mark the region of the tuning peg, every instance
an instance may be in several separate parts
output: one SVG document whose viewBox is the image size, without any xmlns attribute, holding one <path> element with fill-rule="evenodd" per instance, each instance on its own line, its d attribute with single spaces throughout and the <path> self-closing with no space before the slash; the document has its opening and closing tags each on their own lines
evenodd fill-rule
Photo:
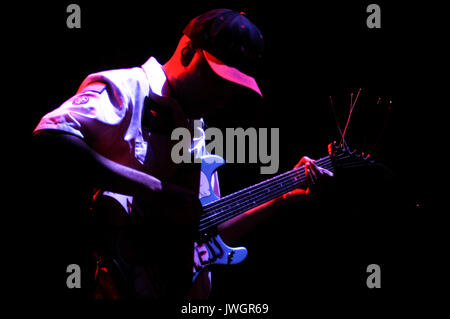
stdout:
<svg viewBox="0 0 450 319">
<path fill-rule="evenodd" d="M 328 154 L 330 155 L 334 155 L 336 151 L 336 149 L 340 146 L 338 146 L 336 141 L 331 142 L 333 143 L 328 144 Z"/>
</svg>

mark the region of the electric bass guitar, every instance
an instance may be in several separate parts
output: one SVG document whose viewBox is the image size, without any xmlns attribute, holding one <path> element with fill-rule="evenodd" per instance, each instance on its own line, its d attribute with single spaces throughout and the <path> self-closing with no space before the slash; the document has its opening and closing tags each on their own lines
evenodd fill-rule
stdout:
<svg viewBox="0 0 450 319">
<path fill-rule="evenodd" d="M 251 209 L 298 188 L 305 188 L 307 185 L 304 165 L 226 196 L 218 198 L 212 190 L 210 181 L 215 170 L 226 162 L 221 157 L 214 155 L 207 155 L 202 158 L 201 167 L 201 176 L 208 181 L 209 189 L 200 198 L 203 209 L 198 228 L 200 241 L 206 247 L 208 254 L 207 261 L 203 262 L 201 266 L 196 268 L 193 275 L 194 282 L 200 272 L 213 266 L 238 264 L 246 258 L 248 250 L 244 247 L 230 247 L 224 243 L 220 236 L 216 231 L 217 226 L 222 223 Z M 351 152 L 334 143 L 328 145 L 328 156 L 316 160 L 317 165 L 334 173 L 336 169 L 370 165 L 375 163 L 362 155 Z"/>
<path fill-rule="evenodd" d="M 201 252 L 202 258 L 197 258 L 190 271 L 192 283 L 196 280 L 202 271 L 209 270 L 214 267 L 232 265 L 240 263 L 247 257 L 247 249 L 243 247 L 230 247 L 224 243 L 217 231 L 217 226 L 222 223 L 251 209 L 298 188 L 305 188 L 307 184 L 304 165 L 286 172 L 236 192 L 220 198 L 215 193 L 211 182 L 214 172 L 226 162 L 222 157 L 215 155 L 206 155 L 201 158 L 201 168 L 200 177 L 202 186 L 199 193 L 202 210 L 198 225 L 198 235 L 193 247 Z M 336 169 L 370 165 L 375 163 L 366 157 L 352 152 L 333 143 L 328 146 L 328 155 L 315 161 L 317 165 L 334 173 Z M 156 243 L 156 247 L 144 247 L 158 262 L 165 261 L 169 268 L 178 262 L 177 255 L 173 249 L 160 249 L 164 258 L 157 257 L 160 244 L 165 241 L 164 236 L 157 236 L 148 242 Z M 153 269 L 147 272 L 152 273 L 153 277 L 163 276 L 172 277 L 177 271 L 170 271 L 166 269 L 167 266 L 156 265 Z M 120 204 L 109 205 L 108 209 L 114 206 L 120 210 L 131 205 L 128 201 L 128 205 Z M 153 232 L 143 226 L 144 232 L 149 234 Z M 113 262 L 118 263 L 120 256 Z M 128 232 L 134 236 L 134 230 Z M 126 213 L 120 213 L 121 216 L 126 216 Z"/>
</svg>

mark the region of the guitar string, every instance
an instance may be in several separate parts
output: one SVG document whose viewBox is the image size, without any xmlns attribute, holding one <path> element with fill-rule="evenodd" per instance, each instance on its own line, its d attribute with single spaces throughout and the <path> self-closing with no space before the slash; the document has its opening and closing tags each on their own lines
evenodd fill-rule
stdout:
<svg viewBox="0 0 450 319">
<path fill-rule="evenodd" d="M 207 218 L 202 218 L 200 226 L 202 227 L 215 220 L 226 218 L 225 220 L 236 211 L 240 210 L 244 207 L 248 207 L 250 209 L 259 205 L 265 202 L 259 203 L 256 205 L 253 203 L 257 200 L 261 200 L 263 198 L 270 200 L 270 197 L 274 198 L 272 194 L 279 194 L 278 190 L 283 194 L 295 188 L 289 188 L 295 184 L 297 185 L 303 183 L 307 177 L 300 176 L 301 180 L 295 180 L 278 187 L 276 192 L 273 191 L 268 193 L 264 192 L 262 196 L 258 196 L 255 198 L 254 193 L 250 195 L 255 199 L 250 203 L 247 198 L 243 203 L 231 206 L 227 210 L 216 213 L 210 214 L 205 217 Z M 289 171 L 289 173 L 298 173 L 298 170 L 294 171 Z M 325 167 L 322 164 L 322 168 L 327 168 L 328 169 L 332 167 Z M 214 218 L 215 216 L 220 214 L 219 218 Z M 358 166 L 361 164 L 351 165 L 351 166 Z M 293 177 L 293 174 L 289 174 L 289 177 Z M 242 199 L 238 201 L 242 203 Z M 348 168 L 350 165 L 346 165 Z M 286 180 L 286 178 L 283 179 Z"/>
<path fill-rule="evenodd" d="M 300 167 L 284 173 L 268 180 L 259 183 L 232 194 L 228 195 L 208 204 L 204 208 L 204 213 L 202 217 L 209 216 L 208 212 L 210 212 L 219 207 L 227 206 L 230 202 L 234 202 L 241 198 L 249 195 L 248 192 L 250 188 L 254 188 L 252 195 L 257 194 L 259 191 L 258 187 L 264 186 L 266 188 L 282 183 L 290 179 L 297 174 L 304 171 L 304 165 L 300 166 Z M 327 169 L 331 168 L 335 165 L 328 166 L 333 163 L 330 158 L 325 158 L 321 160 L 325 163 L 321 163 L 320 166 Z M 323 167 L 326 165 L 328 167 Z"/>
<path fill-rule="evenodd" d="M 202 224 L 199 228 L 199 232 L 206 230 L 211 227 L 215 226 L 235 216 L 239 215 L 248 210 L 254 207 L 257 207 L 258 205 L 254 206 L 250 203 L 246 203 L 248 204 L 241 205 L 223 215 L 221 214 L 219 217 L 211 219 L 207 222 Z M 261 197 L 263 201 L 262 203 L 266 202 L 272 199 L 282 195 L 288 192 L 286 189 L 278 189 L 277 193 L 276 191 Z"/>
<path fill-rule="evenodd" d="M 301 170 L 303 168 L 304 170 L 304 164 L 302 166 L 289 171 L 283 173 L 272 178 L 265 180 L 236 192 L 218 199 L 215 201 L 209 203 L 205 206 L 203 211 L 206 212 L 211 210 L 226 203 L 233 202 L 240 197 L 247 196 L 249 191 L 253 188 L 253 192 L 257 191 L 259 187 L 263 186 L 266 188 L 274 184 L 278 184 L 278 183 L 283 181 L 287 177 L 291 177 L 290 173 L 291 174 Z"/>
<path fill-rule="evenodd" d="M 199 227 L 199 231 L 203 231 L 211 227 L 221 223 L 250 209 L 259 206 L 248 202 L 242 205 L 236 206 L 231 210 L 230 209 L 227 213 L 208 220 L 207 222 L 203 222 Z M 261 204 L 286 193 L 290 190 L 281 188 L 274 192 L 262 196 L 257 200 L 262 200 Z"/>
<path fill-rule="evenodd" d="M 282 183 L 281 181 L 275 185 L 272 184 L 271 186 L 276 186 L 276 188 L 285 187 L 285 186 L 290 187 L 294 183 L 298 184 L 303 182 L 306 180 L 306 176 L 300 174 L 304 173 L 300 171 L 294 171 L 295 174 L 291 174 L 287 177 L 283 178 Z M 232 202 L 234 203 L 239 202 L 243 200 L 248 200 L 248 196 L 252 198 L 261 194 L 261 193 L 265 194 L 268 194 L 266 189 L 258 189 L 258 191 L 254 191 L 250 194 L 247 194 L 247 196 L 240 196 L 240 198 L 233 201 Z M 218 208 L 228 205 L 219 205 L 221 206 L 214 207 L 214 209 L 209 211 L 211 211 L 215 212 Z M 330 169 L 332 168 L 330 164 L 326 166 L 322 166 L 323 168 Z M 208 215 L 203 215 L 204 217 L 208 217 L 212 215 L 210 214 Z M 298 178 L 294 180 L 292 178 Z"/>
<path fill-rule="evenodd" d="M 257 198 L 259 200 L 263 199 L 263 201 L 255 206 L 253 203 L 247 201 L 246 203 L 232 207 L 224 212 L 220 212 L 220 216 L 216 218 L 210 218 L 206 222 L 203 220 L 199 227 L 199 231 L 203 231 L 209 228 L 227 220 L 261 204 L 288 192 L 298 186 L 297 185 L 302 183 L 305 181 L 302 177 L 302 182 L 295 181 L 286 187 L 277 188 L 279 189 L 275 192 L 271 192 Z M 351 165 L 351 167 L 356 166 L 360 166 L 360 164 L 355 165 Z M 294 186 L 294 188 L 290 188 L 288 187 Z M 215 217 L 211 215 L 207 217 Z"/>
<path fill-rule="evenodd" d="M 203 229 L 208 228 L 214 224 L 219 220 L 228 220 L 230 216 L 237 215 L 241 213 L 240 211 L 244 208 L 244 212 L 245 211 L 252 208 L 262 204 L 270 200 L 288 192 L 298 187 L 298 186 L 306 181 L 306 177 L 300 176 L 300 178 L 285 184 L 274 191 L 268 193 L 266 192 L 259 196 L 255 197 L 255 199 L 251 202 L 247 200 L 243 203 L 237 204 L 228 208 L 228 209 L 212 214 L 201 220 L 199 227 Z M 261 200 L 263 201 L 255 205 L 255 202 Z"/>
<path fill-rule="evenodd" d="M 305 181 L 306 177 L 300 176 L 300 181 L 299 179 L 292 181 L 291 178 L 295 176 L 295 174 L 302 173 L 301 168 L 305 168 L 303 164 L 302 166 L 296 169 L 287 172 L 288 174 L 281 179 L 277 178 L 274 182 L 268 183 L 267 182 L 265 186 L 267 189 L 269 185 L 273 186 L 274 184 L 278 184 L 278 190 L 286 192 L 289 188 L 295 184 L 299 184 Z M 219 212 L 214 212 L 217 208 L 225 206 L 226 204 L 221 203 L 221 205 L 215 205 L 212 208 L 208 206 L 207 207 L 211 213 L 203 216 L 201 222 L 201 226 L 202 226 L 211 221 L 211 218 L 215 219 L 214 217 L 219 214 L 225 217 L 229 216 L 234 211 L 241 208 L 245 206 L 249 206 L 254 204 L 248 201 L 248 197 L 243 199 L 247 201 L 246 205 L 241 204 L 230 206 L 227 210 Z M 242 202 L 242 198 L 250 196 L 254 198 L 253 202 L 262 198 L 265 197 L 267 198 L 278 192 L 265 192 L 264 189 L 259 189 L 257 192 L 255 189 L 251 195 L 247 193 L 241 194 L 239 200 L 234 196 L 230 198 L 235 202 Z M 321 164 L 321 167 L 328 169 L 332 168 L 335 165 L 328 166 L 332 163 L 330 158 L 323 158 L 328 163 L 325 168 L 325 165 Z M 291 180 L 291 181 L 280 188 L 279 184 L 281 184 L 287 180 Z M 258 196 L 263 190 L 263 196 L 259 196 L 255 198 L 255 190 Z"/>
<path fill-rule="evenodd" d="M 241 214 L 249 210 L 254 207 L 257 207 L 258 205 L 255 206 L 249 203 L 245 203 L 247 204 L 241 205 L 236 207 L 232 210 L 223 215 L 221 215 L 216 218 L 211 219 L 204 223 L 199 226 L 199 231 L 203 231 L 209 228 L 217 225 L 223 222 Z M 269 201 L 269 200 L 277 197 L 287 192 L 285 189 L 280 189 L 276 192 L 272 192 L 269 196 L 269 194 L 260 198 L 265 202 Z"/>
<path fill-rule="evenodd" d="M 280 184 L 285 184 L 291 181 L 293 177 L 303 177 L 298 175 L 304 174 L 304 164 L 302 166 L 296 169 L 290 171 L 281 178 L 280 179 L 280 175 L 273 179 L 268 180 L 245 189 L 239 194 L 234 193 L 215 202 L 213 201 L 214 205 L 206 205 L 204 209 L 205 214 L 202 215 L 203 220 L 212 214 L 210 213 L 215 213 L 216 210 L 223 207 L 228 206 L 232 203 L 234 203 L 243 199 L 248 200 L 248 197 L 254 197 L 262 192 L 266 193 L 267 189 L 275 186 L 279 187 Z M 333 164 L 328 160 L 327 163 L 321 164 L 321 167 L 327 169 L 333 169 Z M 249 188 L 253 188 L 249 194 Z"/>
<path fill-rule="evenodd" d="M 227 206 L 223 205 L 214 208 L 211 213 L 201 219 L 200 226 L 202 226 L 211 221 L 211 219 L 216 219 L 216 215 L 223 216 L 227 216 L 235 210 L 239 209 L 244 206 L 251 206 L 255 207 L 264 202 L 260 202 L 261 199 L 269 197 L 281 190 L 285 192 L 292 190 L 304 183 L 306 180 L 306 176 L 302 175 L 302 171 L 295 171 L 287 177 L 275 184 L 271 183 L 270 187 L 261 188 L 253 191 L 254 192 L 245 196 L 240 196 L 239 200 L 235 200 Z M 271 188 L 273 190 L 266 191 Z M 223 207 L 227 207 L 224 210 Z M 295 185 L 297 187 L 292 187 Z"/>
<path fill-rule="evenodd" d="M 263 181 L 259 183 L 243 189 L 239 191 L 223 197 L 213 202 L 207 204 L 204 208 L 204 213 L 219 206 L 221 206 L 226 203 L 232 201 L 232 202 L 239 198 L 242 195 L 246 196 L 250 188 L 255 188 L 255 192 L 258 187 L 262 186 L 267 187 L 271 185 L 276 184 L 291 177 L 299 171 L 304 170 L 304 165 L 297 168 L 286 172 L 267 180 Z M 327 165 L 331 163 L 331 158 L 327 157 L 315 161 L 317 162 L 322 161 L 326 162 L 325 164 Z M 322 162 L 319 164 L 323 166 Z"/>
<path fill-rule="evenodd" d="M 266 193 L 268 189 L 274 186 L 278 187 L 282 184 L 286 184 L 286 182 L 290 182 L 293 177 L 300 178 L 303 173 L 304 175 L 304 164 L 302 166 L 294 170 L 289 171 L 287 175 L 286 173 L 283 177 L 277 176 L 277 178 L 272 180 L 268 180 L 245 189 L 239 196 L 231 196 L 224 201 L 219 200 L 213 203 L 217 204 L 213 206 L 206 205 L 204 211 L 204 212 L 209 213 L 217 209 L 222 207 L 227 206 L 231 203 L 242 200 L 243 198 L 246 200 L 250 197 L 254 197 L 262 192 Z M 327 169 L 332 169 L 333 167 L 332 163 L 321 164 L 320 168 L 321 167 Z M 211 214 L 203 214 L 203 217 L 206 217 Z M 230 195 L 236 195 L 234 193 Z"/>
</svg>

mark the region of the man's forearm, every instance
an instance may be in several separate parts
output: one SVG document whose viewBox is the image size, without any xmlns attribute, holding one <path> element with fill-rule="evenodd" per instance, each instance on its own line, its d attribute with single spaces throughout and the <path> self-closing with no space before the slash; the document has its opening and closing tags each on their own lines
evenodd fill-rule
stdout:
<svg viewBox="0 0 450 319">
<path fill-rule="evenodd" d="M 38 138 L 44 143 L 48 144 L 48 148 L 52 150 L 53 160 L 62 161 L 67 161 L 73 166 L 83 166 L 75 171 L 79 172 L 86 168 L 86 174 L 92 174 L 95 176 L 76 176 L 79 178 L 89 178 L 95 182 L 96 186 L 110 191 L 142 198 L 149 199 L 157 193 L 162 191 L 162 185 L 161 181 L 154 177 L 139 171 L 117 163 L 101 155 L 93 150 L 81 139 L 75 136 L 69 134 L 50 132 L 43 132 L 38 134 Z"/>
<path fill-rule="evenodd" d="M 219 225 L 218 229 L 221 236 L 225 242 L 229 244 L 233 244 L 237 240 L 247 233 L 255 229 L 257 225 L 265 220 L 273 213 L 282 205 L 283 198 L 279 197 L 245 212 Z"/>
<path fill-rule="evenodd" d="M 294 203 L 303 201 L 307 199 L 309 195 L 309 189 L 306 190 L 302 189 L 296 189 L 268 202 L 258 206 L 219 225 L 219 232 L 221 236 L 227 243 L 232 244 L 245 234 L 253 230 L 260 223 L 267 219 L 271 214 L 275 212 L 283 205 L 287 203 Z"/>
<path fill-rule="evenodd" d="M 153 212 L 163 214 L 175 223 L 190 226 L 194 225 L 201 211 L 201 205 L 196 192 L 162 181 L 153 176 L 115 162 L 101 155 L 93 150 L 81 139 L 75 136 L 63 133 L 51 132 L 38 133 L 37 138 L 41 138 L 40 145 L 44 148 L 38 151 L 46 155 L 44 160 L 53 163 L 59 163 L 58 167 L 61 171 L 61 163 L 63 163 L 64 174 L 73 176 L 78 181 L 82 181 L 86 187 L 97 187 L 106 190 L 132 196 L 139 200 L 141 204 L 152 202 Z M 51 164 L 47 169 L 54 169 Z"/>
<path fill-rule="evenodd" d="M 152 197 L 157 193 L 162 191 L 162 182 L 158 179 L 150 175 L 114 162 L 100 155 L 96 155 L 98 156 L 97 160 L 101 166 L 103 166 L 105 173 L 103 180 L 103 188 L 111 191 L 133 196 L 140 198 L 148 199 Z"/>
</svg>

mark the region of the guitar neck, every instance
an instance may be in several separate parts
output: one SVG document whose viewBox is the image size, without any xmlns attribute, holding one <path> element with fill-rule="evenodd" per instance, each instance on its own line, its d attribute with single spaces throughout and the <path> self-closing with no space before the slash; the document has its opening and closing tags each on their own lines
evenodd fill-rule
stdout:
<svg viewBox="0 0 450 319">
<path fill-rule="evenodd" d="M 209 203 L 203 207 L 203 213 L 200 219 L 199 231 L 204 232 L 222 223 L 251 209 L 289 192 L 297 188 L 301 188 L 307 185 L 304 165 L 297 168 L 236 192 L 221 198 L 213 202 Z M 334 171 L 333 163 L 329 155 L 316 161 L 316 164 L 331 171 Z"/>
</svg>

